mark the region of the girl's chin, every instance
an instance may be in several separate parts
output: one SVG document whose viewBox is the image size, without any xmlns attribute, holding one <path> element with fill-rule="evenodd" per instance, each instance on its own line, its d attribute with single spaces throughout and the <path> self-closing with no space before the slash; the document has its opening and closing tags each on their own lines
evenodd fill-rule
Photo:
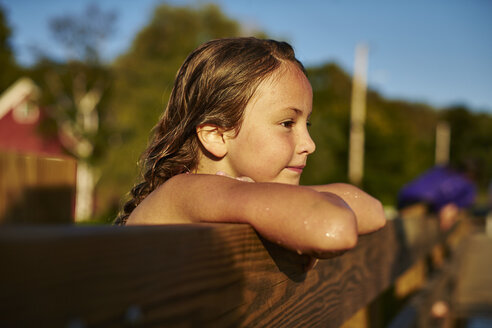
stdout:
<svg viewBox="0 0 492 328">
<path fill-rule="evenodd" d="M 286 178 L 282 178 L 276 179 L 274 181 L 270 181 L 273 182 L 282 183 L 286 184 L 295 185 L 299 185 L 300 179 L 300 177 L 290 177 Z"/>
</svg>

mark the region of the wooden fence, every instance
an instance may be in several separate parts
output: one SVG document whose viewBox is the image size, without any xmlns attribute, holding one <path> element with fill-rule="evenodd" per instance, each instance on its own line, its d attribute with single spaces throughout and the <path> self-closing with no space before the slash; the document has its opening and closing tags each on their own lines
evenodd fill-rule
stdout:
<svg viewBox="0 0 492 328">
<path fill-rule="evenodd" d="M 356 248 L 333 258 L 320 261 L 312 271 L 303 270 L 309 258 L 286 250 L 259 237 L 250 226 L 239 224 L 204 224 L 128 227 L 100 226 L 54 226 L 50 227 L 6 226 L 0 228 L 0 327 L 120 327 L 124 326 L 205 327 L 348 327 L 358 316 L 365 326 L 376 327 L 375 321 L 382 326 L 401 317 L 387 318 L 383 312 L 390 305 L 392 314 L 402 313 L 406 326 L 422 326 L 423 318 L 428 318 L 429 306 L 413 307 L 407 312 L 404 303 L 417 288 L 406 287 L 406 295 L 395 296 L 395 283 L 423 262 L 428 281 L 445 273 L 446 260 L 463 229 L 455 228 L 451 234 L 440 231 L 434 219 L 394 219 L 381 231 L 360 238 Z M 436 256 L 436 249 L 441 249 L 440 256 Z"/>
<path fill-rule="evenodd" d="M 23 154 L 14 152 L 0 151 L 0 223 L 68 223 L 73 221 L 73 213 L 76 173 L 76 162 L 70 158 L 58 158 L 46 156 Z"/>
</svg>

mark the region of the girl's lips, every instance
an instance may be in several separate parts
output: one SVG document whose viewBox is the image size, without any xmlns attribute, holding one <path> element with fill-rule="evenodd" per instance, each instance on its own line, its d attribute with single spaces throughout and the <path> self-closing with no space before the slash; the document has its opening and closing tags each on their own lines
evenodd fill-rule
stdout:
<svg viewBox="0 0 492 328">
<path fill-rule="evenodd" d="M 289 166 L 286 168 L 300 174 L 301 172 L 302 174 L 303 168 L 306 166 Z"/>
</svg>

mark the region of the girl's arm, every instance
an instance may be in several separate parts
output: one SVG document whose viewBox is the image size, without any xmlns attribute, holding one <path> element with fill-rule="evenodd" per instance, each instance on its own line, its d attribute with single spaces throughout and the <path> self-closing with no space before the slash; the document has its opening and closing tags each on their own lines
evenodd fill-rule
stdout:
<svg viewBox="0 0 492 328">
<path fill-rule="evenodd" d="M 307 187 L 273 183 L 251 183 L 216 175 L 179 175 L 170 179 L 153 192 L 137 207 L 128 220 L 128 224 L 155 224 L 183 222 L 187 219 L 193 222 L 224 222 L 249 223 L 260 235 L 273 242 L 300 253 L 321 257 L 329 257 L 336 251 L 346 250 L 355 246 L 357 241 L 357 225 L 354 213 L 348 205 L 341 198 L 330 192 L 319 192 Z M 168 218 L 186 219 L 181 221 L 169 220 Z"/>
<path fill-rule="evenodd" d="M 373 232 L 378 230 L 385 226 L 386 222 L 386 218 L 384 212 L 381 202 L 353 185 L 342 183 L 335 183 L 326 185 L 310 186 L 308 187 L 320 192 L 329 192 L 337 195 L 345 201 L 355 213 L 356 217 L 359 235 Z"/>
</svg>

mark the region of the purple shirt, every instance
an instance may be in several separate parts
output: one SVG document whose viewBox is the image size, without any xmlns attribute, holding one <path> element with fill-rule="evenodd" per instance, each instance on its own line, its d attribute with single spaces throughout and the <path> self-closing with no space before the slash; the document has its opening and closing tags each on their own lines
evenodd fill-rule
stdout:
<svg viewBox="0 0 492 328">
<path fill-rule="evenodd" d="M 427 171 L 416 179 L 405 185 L 400 191 L 398 197 L 398 207 L 401 208 L 415 203 L 422 202 L 428 204 L 432 210 L 438 211 L 445 205 L 449 203 L 453 203 L 459 207 L 464 208 L 470 206 L 474 202 L 476 194 L 476 185 L 464 176 L 464 175 L 445 167 L 437 166 Z"/>
</svg>

